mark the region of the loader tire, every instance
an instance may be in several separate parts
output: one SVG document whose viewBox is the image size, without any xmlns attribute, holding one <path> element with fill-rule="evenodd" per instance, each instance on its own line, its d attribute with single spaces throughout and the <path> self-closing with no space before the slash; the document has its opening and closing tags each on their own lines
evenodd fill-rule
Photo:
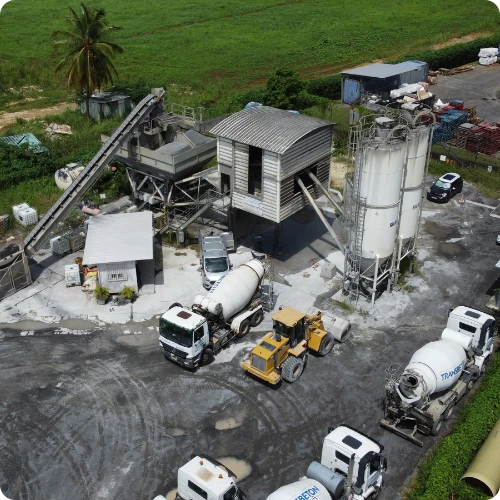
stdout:
<svg viewBox="0 0 500 500">
<path fill-rule="evenodd" d="M 323 338 L 320 345 L 318 352 L 319 356 L 325 356 L 329 353 L 330 353 L 333 348 L 334 344 L 334 338 L 332 334 L 331 333 L 327 333 Z"/>
<path fill-rule="evenodd" d="M 250 321 L 248 318 L 241 321 L 237 336 L 238 335 L 239 338 L 241 338 L 247 335 L 247 334 L 250 330 Z"/>
<path fill-rule="evenodd" d="M 283 363 L 282 373 L 282 377 L 286 382 L 291 383 L 295 382 L 301 375 L 303 371 L 304 367 L 304 362 L 302 359 L 294 357 L 290 357 Z"/>
<path fill-rule="evenodd" d="M 433 425 L 430 433 L 432 436 L 436 436 L 440 432 L 444 418 L 443 420 L 443 415 L 441 415 L 434 423 L 434 425 Z"/>
<path fill-rule="evenodd" d="M 259 310 L 255 311 L 251 318 L 250 323 L 251 327 L 255 327 L 258 326 L 262 322 L 264 317 L 262 309 L 257 309 Z"/>
<path fill-rule="evenodd" d="M 452 402 L 446 409 L 444 413 L 443 414 L 444 420 L 446 421 L 450 418 L 453 413 L 455 406 L 455 402 Z"/>
</svg>

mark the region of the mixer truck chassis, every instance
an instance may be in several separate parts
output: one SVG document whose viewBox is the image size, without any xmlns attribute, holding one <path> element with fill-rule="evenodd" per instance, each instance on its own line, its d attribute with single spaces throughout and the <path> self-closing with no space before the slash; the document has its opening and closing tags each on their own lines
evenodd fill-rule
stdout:
<svg viewBox="0 0 500 500">
<path fill-rule="evenodd" d="M 417 407 L 412 407 L 409 409 L 405 409 L 400 406 L 397 401 L 393 401 L 390 393 L 386 394 L 385 405 L 385 418 L 381 419 L 380 426 L 409 441 L 421 447 L 423 446 L 423 442 L 416 437 L 416 433 L 435 436 L 440 432 L 443 422 L 449 419 L 453 413 L 455 406 L 465 394 L 469 392 L 473 385 L 480 375 L 480 371 L 473 365 L 469 365 L 463 373 L 460 379 L 453 385 L 451 389 L 436 399 L 431 401 L 428 407 L 424 410 Z"/>
</svg>

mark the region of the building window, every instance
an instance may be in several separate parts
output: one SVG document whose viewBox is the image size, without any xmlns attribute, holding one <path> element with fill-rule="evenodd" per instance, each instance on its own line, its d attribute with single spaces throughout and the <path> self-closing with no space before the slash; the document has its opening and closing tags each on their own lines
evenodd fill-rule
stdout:
<svg viewBox="0 0 500 500">
<path fill-rule="evenodd" d="M 108 272 L 108 279 L 110 282 L 123 281 L 127 281 L 127 278 L 128 279 L 126 270 L 122 269 L 113 269 Z"/>
<path fill-rule="evenodd" d="M 252 195 L 259 196 L 261 195 L 262 185 L 262 161 L 263 153 L 262 149 L 253 146 L 249 146 L 249 155 L 248 178 L 248 193 Z"/>
</svg>

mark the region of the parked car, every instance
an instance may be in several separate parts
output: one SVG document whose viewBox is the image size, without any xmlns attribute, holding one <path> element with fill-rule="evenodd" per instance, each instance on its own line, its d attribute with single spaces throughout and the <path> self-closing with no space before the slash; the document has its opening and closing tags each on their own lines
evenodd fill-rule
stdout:
<svg viewBox="0 0 500 500">
<path fill-rule="evenodd" d="M 228 251 L 235 249 L 234 244 L 234 235 L 230 232 L 224 233 L 217 235 L 206 235 L 200 230 L 199 234 L 200 256 L 200 260 L 203 288 L 210 289 L 218 279 L 229 272 L 231 265 L 228 254 Z"/>
<path fill-rule="evenodd" d="M 463 181 L 459 174 L 453 173 L 447 173 L 434 182 L 427 191 L 427 200 L 438 203 L 446 203 L 454 196 L 462 191 Z"/>
</svg>

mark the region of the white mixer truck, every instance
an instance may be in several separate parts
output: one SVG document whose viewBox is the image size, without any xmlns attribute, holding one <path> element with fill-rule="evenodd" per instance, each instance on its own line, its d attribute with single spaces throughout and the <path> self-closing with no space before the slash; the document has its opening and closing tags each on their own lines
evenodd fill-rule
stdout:
<svg viewBox="0 0 500 500">
<path fill-rule="evenodd" d="M 449 313 L 447 327 L 442 331 L 441 340 L 428 343 L 414 353 L 408 365 L 400 375 L 398 366 L 391 365 L 386 372 L 385 418 L 381 420 L 380 425 L 419 446 L 423 446 L 423 442 L 415 437 L 417 431 L 426 435 L 438 435 L 444 421 L 449 419 L 457 403 L 472 387 L 474 383 L 484 371 L 493 351 L 493 339 L 495 332 L 495 321 L 492 316 L 461 305 Z"/>
<path fill-rule="evenodd" d="M 162 315 L 159 326 L 159 343 L 163 350 L 165 358 L 173 361 L 184 367 L 192 369 L 211 362 L 217 352 L 236 336 L 244 337 L 252 327 L 258 326 L 263 321 L 263 310 L 261 296 L 262 287 L 265 271 L 264 265 L 259 259 L 253 259 L 220 278 L 205 296 L 197 295 L 190 309 L 178 303 L 172 304 L 167 312 Z"/>
<path fill-rule="evenodd" d="M 382 456 L 383 446 L 364 434 L 346 425 L 342 425 L 330 431 L 324 439 L 321 462 L 312 461 L 307 471 L 307 476 L 294 483 L 281 487 L 267 497 L 267 500 L 375 500 L 383 487 L 383 474 L 387 469 L 387 460 Z M 197 456 L 178 470 L 178 483 L 176 500 L 246 500 L 246 496 L 235 482 L 236 476 L 226 467 L 214 460 L 204 456 Z M 164 496 L 158 496 L 153 500 L 165 500 Z"/>
</svg>

